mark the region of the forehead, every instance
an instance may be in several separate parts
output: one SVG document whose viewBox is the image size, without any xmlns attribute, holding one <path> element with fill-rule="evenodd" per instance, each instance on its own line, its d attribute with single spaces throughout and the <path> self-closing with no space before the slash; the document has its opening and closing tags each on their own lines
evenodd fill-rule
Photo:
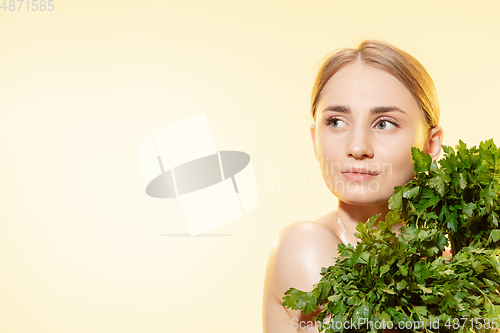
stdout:
<svg viewBox="0 0 500 333">
<path fill-rule="evenodd" d="M 355 62 L 344 67 L 331 77 L 320 93 L 318 103 L 318 111 L 320 112 L 326 107 L 333 104 L 349 106 L 352 109 L 368 109 L 377 106 L 396 106 L 417 117 L 422 115 L 419 105 L 410 92 L 396 77 L 387 72 L 367 65 L 360 62 Z"/>
</svg>

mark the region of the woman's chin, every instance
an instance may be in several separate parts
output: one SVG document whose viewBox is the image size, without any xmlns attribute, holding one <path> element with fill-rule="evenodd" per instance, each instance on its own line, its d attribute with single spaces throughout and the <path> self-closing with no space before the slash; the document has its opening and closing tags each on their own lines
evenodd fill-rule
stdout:
<svg viewBox="0 0 500 333">
<path fill-rule="evenodd" d="M 355 205 L 367 205 L 382 204 L 382 203 L 386 204 L 390 196 L 379 193 L 373 193 L 358 191 L 360 192 L 342 193 L 333 193 L 340 201 L 350 204 Z"/>
</svg>

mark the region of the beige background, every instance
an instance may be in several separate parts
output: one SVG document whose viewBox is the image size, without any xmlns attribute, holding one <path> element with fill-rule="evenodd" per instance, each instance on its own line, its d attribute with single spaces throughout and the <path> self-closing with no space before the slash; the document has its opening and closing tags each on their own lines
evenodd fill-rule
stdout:
<svg viewBox="0 0 500 333">
<path fill-rule="evenodd" d="M 16 11 L 0 10 L 0 299 L 0 332 L 65 333 L 261 332 L 261 300 L 265 264 L 275 236 L 285 226 L 295 221 L 317 218 L 335 208 L 337 202 L 322 183 L 315 164 L 308 128 L 310 122 L 309 99 L 313 79 L 321 58 L 337 47 L 355 46 L 365 38 L 380 38 L 406 50 L 422 62 L 435 81 L 441 104 L 445 144 L 455 145 L 460 138 L 470 145 L 493 137 L 500 145 L 500 79 L 499 6 L 496 1 L 320 1 L 310 3 L 295 1 L 114 1 L 54 1 L 54 12 Z M 168 123 L 205 112 L 218 150 L 243 150 L 251 156 L 259 191 L 259 202 L 254 211 L 235 222 L 212 232 L 210 237 L 177 237 L 165 235 L 188 233 L 179 201 L 149 198 L 142 187 L 137 150 L 140 139 Z M 296 186 L 302 181 L 302 192 Z"/>
</svg>

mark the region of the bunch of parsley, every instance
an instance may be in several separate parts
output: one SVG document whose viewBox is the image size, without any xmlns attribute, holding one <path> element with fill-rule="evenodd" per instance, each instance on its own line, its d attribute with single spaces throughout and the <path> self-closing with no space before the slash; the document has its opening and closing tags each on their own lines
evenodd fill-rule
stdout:
<svg viewBox="0 0 500 333">
<path fill-rule="evenodd" d="M 500 238 L 499 222 L 500 204 L 500 153 L 492 139 L 480 143 L 479 148 L 473 147 L 468 150 L 465 143 L 460 140 L 455 152 L 452 147 L 442 145 L 445 155 L 438 163 L 429 156 L 413 146 L 412 151 L 416 177 L 404 186 L 395 188 L 395 192 L 389 202 L 389 209 L 399 210 L 408 224 L 418 228 L 422 227 L 437 228 L 447 234 L 451 242 L 452 254 L 459 252 L 462 247 L 466 247 L 474 240 L 493 240 L 493 247 Z"/>
<path fill-rule="evenodd" d="M 445 157 L 437 162 L 417 148 L 412 148 L 415 178 L 405 185 L 397 187 L 389 202 L 390 213 L 374 227 L 379 215 L 371 217 L 365 224 L 359 222 L 356 235 L 360 240 L 356 246 L 339 244 L 335 265 L 321 270 L 322 278 L 312 291 L 306 292 L 291 288 L 285 294 L 283 305 L 308 315 L 322 306 L 321 312 L 313 319 L 319 323 L 321 332 L 383 332 L 383 328 L 395 328 L 401 332 L 473 332 L 482 329 L 488 331 L 500 326 L 500 276 L 499 249 L 500 231 L 498 227 L 500 151 L 491 139 L 469 149 L 461 140 L 455 152 L 452 147 L 442 145 Z M 450 261 L 441 256 L 450 238 L 453 256 Z M 399 222 L 404 224 L 397 235 L 390 228 Z"/>
</svg>

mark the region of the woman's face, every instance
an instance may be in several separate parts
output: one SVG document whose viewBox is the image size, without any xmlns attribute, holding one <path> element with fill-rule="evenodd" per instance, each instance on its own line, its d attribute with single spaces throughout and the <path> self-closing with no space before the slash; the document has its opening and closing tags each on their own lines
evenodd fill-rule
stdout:
<svg viewBox="0 0 500 333">
<path fill-rule="evenodd" d="M 358 62 L 346 66 L 331 77 L 319 95 L 315 126 L 311 128 L 311 132 L 315 153 L 321 167 L 323 178 L 330 191 L 342 201 L 353 204 L 373 204 L 386 202 L 394 192 L 394 187 L 403 185 L 413 178 L 413 161 L 411 155 L 411 147 L 417 147 L 423 150 L 427 149 L 426 136 L 426 125 L 423 113 L 411 94 L 398 79 L 386 72 Z"/>
</svg>

